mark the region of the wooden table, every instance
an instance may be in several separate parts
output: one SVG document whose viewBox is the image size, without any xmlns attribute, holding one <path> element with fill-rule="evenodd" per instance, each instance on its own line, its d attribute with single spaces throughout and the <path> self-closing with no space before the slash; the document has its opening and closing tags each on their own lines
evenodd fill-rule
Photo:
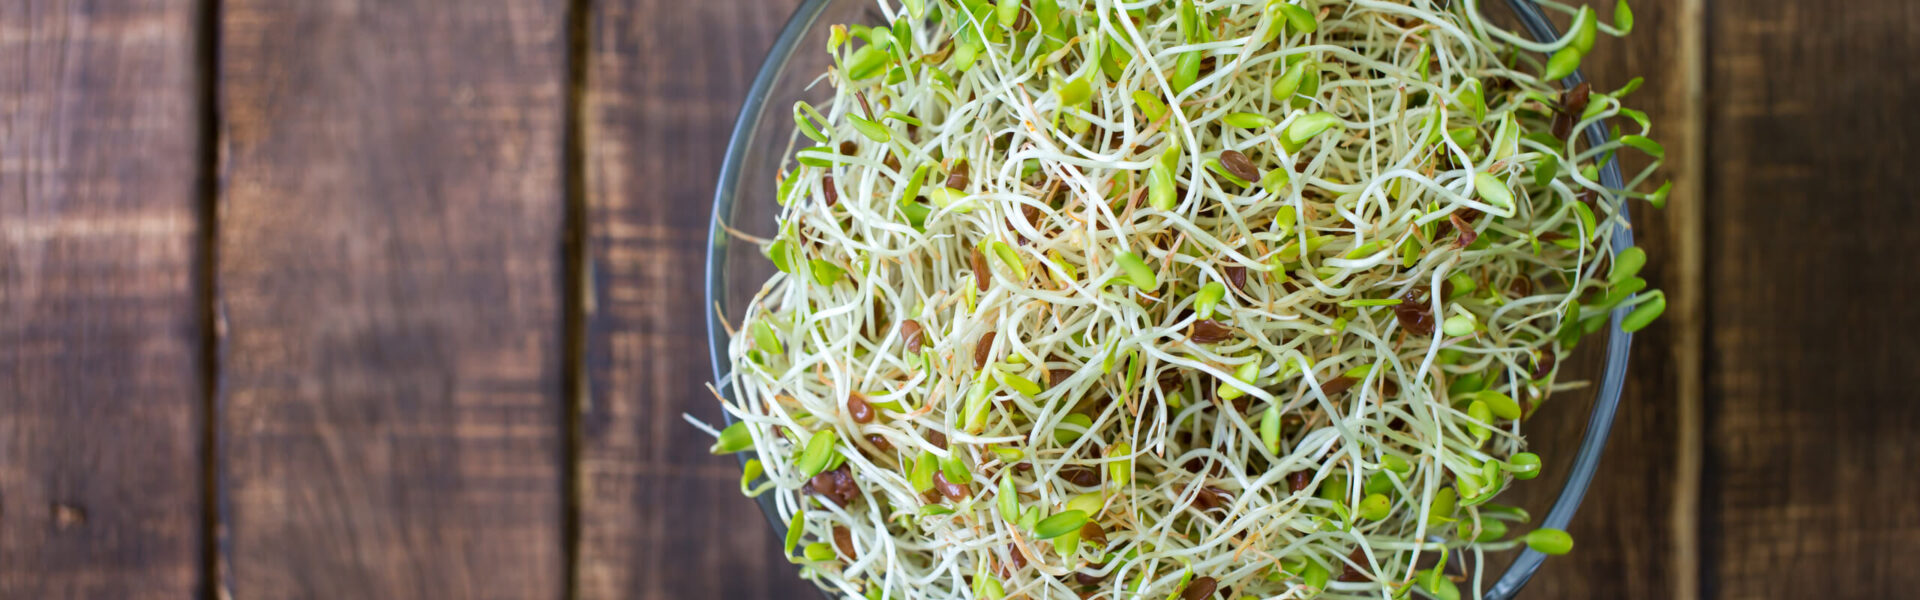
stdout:
<svg viewBox="0 0 1920 600">
<path fill-rule="evenodd" d="M 569 0 L 10 0 L 0 3 L 0 598 L 812 598 L 776 553 L 754 504 L 738 497 L 733 459 L 713 457 L 679 413 L 710 414 L 699 276 L 711 190 L 724 142 L 752 74 L 795 1 Z M 1920 6 L 1904 0 L 1642 0 L 1632 44 L 1603 42 L 1593 75 L 1611 84 L 1645 73 L 1638 103 L 1654 114 L 1677 188 L 1668 211 L 1637 215 L 1653 281 L 1673 298 L 1665 321 L 1638 339 L 1628 394 L 1597 484 L 1575 526 L 1577 553 L 1553 560 L 1527 591 L 1534 598 L 1886 598 L 1911 596 L 1920 576 L 1906 561 L 1920 554 L 1919 311 L 1914 310 L 1920 129 Z"/>
</svg>

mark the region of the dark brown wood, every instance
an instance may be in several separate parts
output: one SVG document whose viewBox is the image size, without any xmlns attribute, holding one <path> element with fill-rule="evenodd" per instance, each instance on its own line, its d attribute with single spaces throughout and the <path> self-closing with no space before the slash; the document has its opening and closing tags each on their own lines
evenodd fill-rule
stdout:
<svg viewBox="0 0 1920 600">
<path fill-rule="evenodd" d="M 200 587 L 204 397 L 200 316 L 196 296 L 202 98 L 196 53 L 199 3 L 192 0 L 126 1 L 11 0 L 0 4 L 0 598 L 189 598 Z"/>
<path fill-rule="evenodd" d="M 1683 386 L 1698 384 L 1699 315 L 1692 308 L 1699 302 L 1698 245 L 1701 234 L 1698 155 L 1700 119 L 1694 107 L 1702 77 L 1700 59 L 1704 24 L 1696 10 L 1700 2 L 1634 2 L 1637 29 L 1625 38 L 1603 37 L 1582 65 L 1597 91 L 1615 90 L 1637 75 L 1646 79 L 1642 89 L 1626 98 L 1628 105 L 1647 112 L 1668 152 L 1662 174 L 1644 189 L 1650 190 L 1669 177 L 1677 184 L 1667 210 L 1651 210 L 1644 202 L 1632 201 L 1636 242 L 1650 257 L 1642 277 L 1670 295 L 1669 309 L 1660 322 L 1636 335 L 1628 380 L 1601 467 L 1570 530 L 1577 543 L 1574 553 L 1549 559 L 1521 597 L 1566 599 L 1695 598 L 1697 583 L 1686 573 L 1696 567 L 1694 470 L 1686 461 L 1697 458 L 1698 396 L 1680 393 Z M 1646 156 L 1629 151 L 1621 156 L 1629 176 L 1647 164 Z M 1604 17 L 1612 17 L 1607 7 L 1596 6 Z"/>
<path fill-rule="evenodd" d="M 1908 558 L 1920 554 L 1920 479 L 1920 407 L 1914 387 L 1920 360 L 1920 311 L 1915 308 L 1920 262 L 1920 183 L 1915 171 L 1920 125 L 1911 108 L 1919 101 L 1920 9 L 1899 0 L 1847 3 L 1845 9 L 1806 1 L 1759 0 L 1716 5 L 1712 26 L 1709 252 L 1709 434 L 1705 536 L 1711 566 L 1708 596 L 1718 598 L 1912 598 L 1920 577 Z"/>
<path fill-rule="evenodd" d="M 755 503 L 739 495 L 736 458 L 708 456 L 704 436 L 680 419 L 682 412 L 717 421 L 720 410 L 705 385 L 711 378 L 706 359 L 705 316 L 701 278 L 713 186 L 737 109 L 775 34 L 797 2 L 649 0 L 593 3 L 585 118 L 587 196 L 592 217 L 589 251 L 592 279 L 587 356 L 590 393 L 582 417 L 580 597 L 592 599 L 657 598 L 818 598 L 778 556 L 777 545 Z"/>
<path fill-rule="evenodd" d="M 222 148 L 218 261 L 222 365 L 219 426 L 223 445 L 222 593 L 238 598 L 560 598 L 565 583 L 562 462 L 565 453 L 562 349 L 563 126 L 566 94 L 566 3 L 559 0 L 402 1 L 371 3 L 294 0 L 230 0 L 222 4 L 219 58 Z"/>
<path fill-rule="evenodd" d="M 202 0 L 0 1 L 0 480 L 0 598 L 559 598 L 571 587 L 583 598 L 815 598 L 781 558 L 756 506 L 737 494 L 734 458 L 713 456 L 679 414 L 719 418 L 708 391 L 700 271 L 713 183 L 736 110 L 765 51 L 797 0 L 594 0 L 393 1 L 229 0 L 219 3 L 218 65 L 199 63 L 212 3 Z M 1548 561 L 1523 598 L 1881 598 L 1910 596 L 1920 573 L 1897 562 L 1920 552 L 1920 514 L 1908 473 L 1920 470 L 1920 407 L 1912 402 L 1920 313 L 1913 308 L 1920 188 L 1911 177 L 1920 125 L 1905 109 L 1915 101 L 1920 12 L 1897 0 L 1857 1 L 1838 9 L 1806 0 L 1636 2 L 1639 31 L 1625 41 L 1603 39 L 1585 66 L 1603 91 L 1638 73 L 1649 81 L 1630 101 L 1653 115 L 1677 187 L 1669 210 L 1636 213 L 1650 281 L 1672 295 L 1664 321 L 1638 336 L 1629 385 L 1602 470 L 1573 527 L 1577 551 Z M 586 203 L 584 372 L 567 371 L 566 215 L 569 173 Z M 218 514 L 204 496 L 206 422 L 218 427 Z M 216 77 L 218 163 L 209 166 L 202 77 Z M 580 130 L 566 125 L 570 73 L 585 73 Z M 583 7 L 587 54 L 568 60 L 569 11 Z M 578 547 L 568 565 L 568 484 L 577 492 Z M 219 531 L 217 571 L 203 565 L 204 531 Z M 203 364 L 202 330 L 217 331 L 218 364 Z M 206 414 L 207 369 L 218 369 L 217 414 Z M 584 379 L 579 399 L 564 398 L 568 377 Z M 576 401 L 579 439 L 570 441 L 568 411 Z M 203 274 L 218 283 L 212 298 L 200 295 Z M 199 208 L 217 191 L 217 213 Z"/>
</svg>

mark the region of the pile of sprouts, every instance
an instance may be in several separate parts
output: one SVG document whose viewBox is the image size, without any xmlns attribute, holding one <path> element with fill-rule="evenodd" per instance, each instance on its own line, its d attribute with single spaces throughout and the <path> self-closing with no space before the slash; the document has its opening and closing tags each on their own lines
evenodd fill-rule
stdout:
<svg viewBox="0 0 1920 600">
<path fill-rule="evenodd" d="M 779 270 L 758 293 L 728 346 L 731 426 L 719 432 L 715 452 L 754 451 L 740 485 L 747 495 L 773 494 L 786 527 L 785 550 L 806 576 L 839 597 L 908 600 L 979 598 L 1461 598 L 1484 592 L 1483 553 L 1525 546 L 1547 553 L 1566 553 L 1573 541 L 1561 530 L 1518 531 L 1527 513 L 1489 502 L 1516 481 L 1538 476 L 1541 458 L 1526 451 L 1521 425 L 1551 394 L 1580 384 L 1556 380 L 1558 358 L 1626 306 L 1625 331 L 1646 327 L 1665 305 L 1637 274 L 1645 253 L 1609 250 L 1629 198 L 1663 206 L 1668 187 L 1640 192 L 1662 155 L 1643 114 L 1620 104 L 1639 80 L 1611 92 L 1562 85 L 1600 34 L 1625 35 L 1633 21 L 1623 1 L 1605 23 L 1592 8 L 1545 3 L 1570 17 L 1569 34 L 1541 44 L 1497 27 L 1473 0 L 881 0 L 877 24 L 835 26 L 826 47 L 835 65 L 816 82 L 832 100 L 793 106 L 796 148 L 776 187 L 784 212 L 764 252 Z M 1629 148 L 1656 159 L 1618 190 L 1600 183 L 1599 167 Z M 1577 135 L 1597 123 L 1616 125 L 1605 144 Z"/>
</svg>

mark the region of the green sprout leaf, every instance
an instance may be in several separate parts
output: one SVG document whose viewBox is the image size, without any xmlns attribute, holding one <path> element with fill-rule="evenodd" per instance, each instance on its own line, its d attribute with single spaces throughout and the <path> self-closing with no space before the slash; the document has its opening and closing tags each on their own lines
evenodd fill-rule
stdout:
<svg viewBox="0 0 1920 600">
<path fill-rule="evenodd" d="M 754 445 L 746 421 L 737 421 L 723 430 L 710 450 L 714 454 L 729 454 L 751 449 Z"/>
<path fill-rule="evenodd" d="M 957 453 L 940 461 L 940 472 L 948 482 L 959 485 L 969 485 L 973 480 L 972 475 Z"/>
<path fill-rule="evenodd" d="M 835 552 L 830 543 L 826 542 L 816 542 L 808 545 L 804 550 L 804 555 L 806 560 L 814 562 L 823 562 L 835 559 Z"/>
<path fill-rule="evenodd" d="M 1664 209 L 1666 205 L 1667 199 L 1672 187 L 1672 181 L 1667 181 L 1654 192 L 1647 197 L 1648 202 L 1656 208 Z"/>
<path fill-rule="evenodd" d="M 869 120 L 857 115 L 848 115 L 850 122 L 861 135 L 875 142 L 886 143 L 891 140 L 891 132 L 885 125 Z"/>
<path fill-rule="evenodd" d="M 1648 259 L 1644 250 L 1636 246 L 1622 251 L 1615 255 L 1612 268 L 1607 279 L 1609 285 L 1617 285 L 1637 275 Z"/>
<path fill-rule="evenodd" d="M 1153 93 L 1147 90 L 1138 90 L 1132 93 L 1131 97 L 1138 106 L 1145 117 L 1150 121 L 1158 121 L 1166 114 L 1167 108 Z"/>
<path fill-rule="evenodd" d="M 1375 493 L 1364 498 L 1359 505 L 1359 517 L 1371 521 L 1377 521 L 1385 519 L 1390 513 L 1391 501 L 1385 494 Z"/>
<path fill-rule="evenodd" d="M 1116 486 L 1125 486 L 1130 482 L 1133 469 L 1133 460 L 1129 458 L 1122 458 L 1108 464 L 1109 478 Z M 1112 457 L 1124 457 L 1132 453 L 1132 446 L 1125 442 L 1117 442 L 1108 449 L 1107 456 Z"/>
<path fill-rule="evenodd" d="M 1574 543 L 1572 537 L 1564 530 L 1541 528 L 1529 532 L 1522 538 L 1529 548 L 1542 553 L 1552 555 L 1562 555 L 1571 551 Z"/>
<path fill-rule="evenodd" d="M 1041 519 L 1033 528 L 1035 537 L 1042 539 L 1052 539 L 1076 532 L 1088 522 L 1088 513 L 1077 510 L 1069 510 Z"/>
<path fill-rule="evenodd" d="M 1664 147 L 1654 140 L 1638 135 L 1626 135 L 1621 137 L 1619 141 L 1624 145 L 1637 149 L 1657 159 L 1664 158 Z"/>
<path fill-rule="evenodd" d="M 1621 322 L 1621 330 L 1628 333 L 1636 332 L 1648 326 L 1662 314 L 1666 306 L 1665 298 L 1663 293 L 1657 291 L 1652 294 L 1650 298 L 1634 308 Z"/>
<path fill-rule="evenodd" d="M 1502 208 L 1511 210 L 1515 207 L 1512 193 L 1500 179 L 1489 173 L 1481 172 L 1474 175 L 1473 184 L 1478 196 L 1489 204 Z"/>
<path fill-rule="evenodd" d="M 883 73 L 889 61 L 890 57 L 884 48 L 877 44 L 871 43 L 855 51 L 849 59 L 846 71 L 849 78 L 856 81 L 867 79 Z"/>
<path fill-rule="evenodd" d="M 1318 24 L 1315 16 L 1305 8 L 1294 4 L 1283 4 L 1279 5 L 1278 9 L 1286 19 L 1290 28 L 1296 32 L 1311 33 L 1317 31 Z"/>
<path fill-rule="evenodd" d="M 806 443 L 799 458 L 795 463 L 804 477 L 812 477 L 826 470 L 829 464 L 834 458 L 836 454 L 835 448 L 839 440 L 837 434 L 831 429 L 824 429 L 813 434 Z"/>
<path fill-rule="evenodd" d="M 1459 101 L 1473 116 L 1475 122 L 1484 122 L 1488 111 L 1481 82 L 1476 78 L 1469 78 L 1462 84 L 1462 88 L 1457 97 Z"/>
<path fill-rule="evenodd" d="M 1522 415 L 1520 406 L 1514 399 L 1503 393 L 1493 390 L 1482 390 L 1475 395 L 1475 399 L 1486 403 L 1492 414 L 1501 418 L 1511 420 L 1519 419 Z"/>
<path fill-rule="evenodd" d="M 1013 470 L 1003 469 L 996 500 L 999 509 L 1004 518 L 1011 520 L 1017 520 L 1020 514 L 1020 508 L 1016 485 L 1012 478 Z"/>
<path fill-rule="evenodd" d="M 1201 288 L 1194 296 L 1194 309 L 1198 319 L 1211 319 L 1218 304 L 1224 297 L 1226 290 L 1224 285 L 1217 281 L 1210 282 Z"/>
<path fill-rule="evenodd" d="M 1013 273 L 1015 281 L 1024 281 L 1028 279 L 1029 273 L 1015 250 L 1005 242 L 994 241 L 988 246 L 992 254 L 1005 268 Z"/>
<path fill-rule="evenodd" d="M 1577 18 L 1575 33 L 1569 46 L 1576 49 L 1583 56 L 1591 52 L 1597 33 L 1598 17 L 1590 6 L 1582 6 Z"/>
<path fill-rule="evenodd" d="M 1182 54 L 1176 63 L 1175 71 L 1169 79 L 1169 83 L 1176 95 L 1183 92 L 1198 80 L 1200 66 L 1204 58 L 1201 52 L 1193 51 Z"/>
<path fill-rule="evenodd" d="M 1143 290 L 1150 291 L 1157 289 L 1158 285 L 1157 277 L 1152 269 L 1141 259 L 1131 252 L 1121 252 L 1115 258 L 1116 262 L 1123 272 L 1123 282 Z"/>
<path fill-rule="evenodd" d="M 996 372 L 996 377 L 1000 378 L 1002 384 L 1015 391 L 1030 398 L 1037 397 L 1044 391 L 1040 385 L 1032 380 L 1016 374 Z"/>
<path fill-rule="evenodd" d="M 1276 124 L 1273 120 L 1264 115 L 1246 112 L 1235 112 L 1222 117 L 1222 122 L 1230 126 L 1245 129 L 1257 129 L 1271 127 Z"/>
<path fill-rule="evenodd" d="M 1276 79 L 1270 90 L 1272 98 L 1276 100 L 1292 98 L 1300 89 L 1310 67 L 1310 61 L 1302 60 L 1287 68 L 1280 77 Z"/>
<path fill-rule="evenodd" d="M 785 554 L 792 555 L 799 543 L 804 533 L 804 512 L 796 510 L 790 519 L 785 532 L 784 549 Z"/>
<path fill-rule="evenodd" d="M 1290 152 L 1296 152 L 1315 137 L 1335 126 L 1340 122 L 1338 117 L 1328 112 L 1318 112 L 1298 117 L 1287 125 L 1282 137 L 1282 145 Z"/>
<path fill-rule="evenodd" d="M 1551 55 L 1541 78 L 1548 80 L 1556 80 L 1565 78 L 1573 74 L 1578 69 L 1583 55 L 1574 47 L 1565 47 Z"/>
<path fill-rule="evenodd" d="M 750 329 L 753 336 L 756 348 L 764 352 L 772 354 L 782 354 L 784 350 L 774 333 L 770 325 L 764 320 L 755 320 Z"/>
<path fill-rule="evenodd" d="M 1506 470 L 1514 475 L 1515 479 L 1527 480 L 1534 479 L 1542 472 L 1542 459 L 1536 454 L 1529 452 L 1522 452 L 1516 454 L 1509 459 Z"/>
<path fill-rule="evenodd" d="M 916 493 L 924 493 L 934 487 L 934 476 L 938 469 L 938 457 L 929 451 L 923 451 L 914 464 L 909 474 L 909 481 L 913 486 Z"/>
<path fill-rule="evenodd" d="M 1092 418 L 1086 414 L 1078 413 L 1071 413 L 1061 419 L 1061 427 L 1056 427 L 1053 431 L 1053 437 L 1056 443 L 1062 446 L 1070 445 L 1082 437 L 1092 424 Z"/>
<path fill-rule="evenodd" d="M 825 133 L 827 119 L 812 106 L 804 101 L 797 101 L 794 105 L 794 120 L 799 131 L 809 138 L 823 144 L 828 142 L 830 138 Z"/>
</svg>

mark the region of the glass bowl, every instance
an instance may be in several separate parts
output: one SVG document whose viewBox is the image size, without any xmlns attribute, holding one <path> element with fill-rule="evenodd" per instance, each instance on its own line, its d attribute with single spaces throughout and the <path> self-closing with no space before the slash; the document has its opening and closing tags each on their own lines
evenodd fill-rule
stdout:
<svg viewBox="0 0 1920 600">
<path fill-rule="evenodd" d="M 728 336 L 722 317 L 736 319 L 775 269 L 754 245 L 733 239 L 727 228 L 766 238 L 774 237 L 779 207 L 775 201 L 775 175 L 794 151 L 791 106 L 799 100 L 821 103 L 830 95 L 825 85 L 808 87 L 831 64 L 823 49 L 833 24 L 881 22 L 874 0 L 805 0 L 783 28 L 756 75 L 734 127 L 716 187 L 706 266 L 706 301 L 712 374 L 720 392 L 731 398 Z M 1626 309 L 1616 309 L 1607 330 L 1584 339 L 1562 368 L 1564 380 L 1589 382 L 1588 387 L 1561 392 L 1543 404 L 1524 426 L 1530 449 L 1544 459 L 1542 476 L 1518 483 L 1500 496 L 1501 503 L 1519 506 L 1535 516 L 1533 527 L 1567 529 L 1585 494 L 1603 452 L 1625 380 L 1631 334 L 1619 330 Z M 1496 600 L 1511 599 L 1541 566 L 1546 555 L 1526 549 L 1488 554 L 1481 597 Z M 1536 40 L 1558 37 L 1555 27 L 1530 0 L 1508 0 L 1511 14 L 1489 16 L 1516 19 Z M 784 537 L 785 524 L 777 517 L 770 493 L 758 499 L 779 540 Z M 1612 241 L 1615 252 L 1634 245 L 1624 214 Z M 1617 163 L 1603 164 L 1601 182 L 1615 189 L 1623 186 Z M 1608 135 L 1603 122 L 1586 131 L 1592 144 L 1604 143 Z M 1583 78 L 1577 72 L 1564 81 L 1569 87 Z"/>
</svg>

